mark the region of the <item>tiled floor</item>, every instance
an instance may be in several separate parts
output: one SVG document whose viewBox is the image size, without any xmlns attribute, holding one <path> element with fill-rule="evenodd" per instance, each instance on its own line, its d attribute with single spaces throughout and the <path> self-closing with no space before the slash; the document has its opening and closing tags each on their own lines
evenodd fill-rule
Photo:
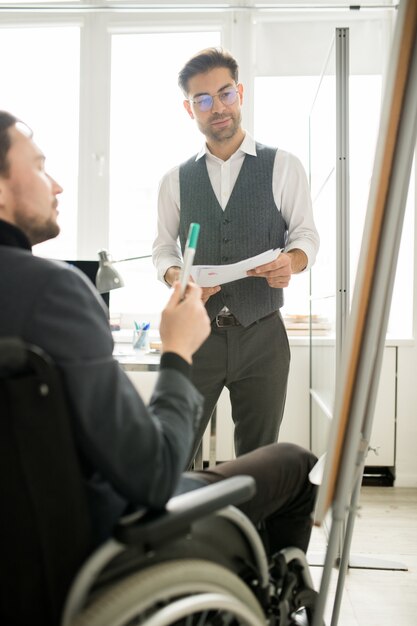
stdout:
<svg viewBox="0 0 417 626">
<path fill-rule="evenodd" d="M 352 543 L 351 555 L 359 559 L 366 557 L 403 563 L 409 571 L 393 571 L 349 568 L 342 598 L 341 610 L 337 626 L 416 626 L 417 622 L 417 489 L 382 487 L 362 487 L 360 509 L 355 524 Z M 317 557 L 324 554 L 326 547 L 326 537 L 323 528 L 314 528 L 308 555 L 310 561 L 317 562 Z M 332 575 L 325 615 L 325 626 L 336 626 L 331 621 L 333 603 L 337 580 L 338 570 L 334 569 Z M 319 589 L 322 572 L 322 567 L 310 567 L 316 589 Z"/>
</svg>

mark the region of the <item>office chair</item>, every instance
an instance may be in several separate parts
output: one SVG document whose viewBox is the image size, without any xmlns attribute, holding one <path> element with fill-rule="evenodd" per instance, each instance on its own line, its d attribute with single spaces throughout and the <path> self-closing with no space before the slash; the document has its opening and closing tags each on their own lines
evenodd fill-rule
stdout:
<svg viewBox="0 0 417 626">
<path fill-rule="evenodd" d="M 245 625 L 250 626 L 311 624 L 316 597 L 304 553 L 294 547 L 283 550 L 269 563 L 258 532 L 246 516 L 233 506 L 253 496 L 254 480 L 246 476 L 236 477 L 172 498 L 162 513 L 143 509 L 121 519 L 111 539 L 97 549 L 93 549 L 89 515 L 79 461 L 74 446 L 68 405 L 58 371 L 49 357 L 39 349 L 16 338 L 1 338 L 0 343 L 0 483 L 2 510 L 0 517 L 0 623 L 5 626 L 130 626 L 134 624 L 208 626 Z"/>
</svg>

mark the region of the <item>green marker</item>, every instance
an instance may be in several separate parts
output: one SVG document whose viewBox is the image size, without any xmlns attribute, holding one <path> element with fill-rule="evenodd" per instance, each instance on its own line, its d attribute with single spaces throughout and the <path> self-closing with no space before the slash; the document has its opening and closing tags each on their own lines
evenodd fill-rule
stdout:
<svg viewBox="0 0 417 626">
<path fill-rule="evenodd" d="M 195 254 L 200 228 L 200 224 L 196 223 L 190 223 L 184 254 L 184 264 L 181 273 L 180 277 L 181 291 L 181 297 L 183 297 L 188 283 Z"/>
</svg>

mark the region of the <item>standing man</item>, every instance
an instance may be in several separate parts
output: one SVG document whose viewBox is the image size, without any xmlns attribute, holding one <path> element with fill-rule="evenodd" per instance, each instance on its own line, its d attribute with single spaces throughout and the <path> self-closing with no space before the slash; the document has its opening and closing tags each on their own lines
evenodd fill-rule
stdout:
<svg viewBox="0 0 417 626">
<path fill-rule="evenodd" d="M 234 435 L 236 456 L 241 455 L 258 447 L 276 441 L 284 409 L 290 360 L 290 352 L 287 335 L 279 309 L 283 304 L 283 288 L 287 287 L 292 274 L 307 270 L 315 260 L 319 239 L 314 223 L 307 179 L 301 163 L 291 154 L 258 143 L 241 127 L 241 107 L 243 100 L 243 86 L 238 81 L 238 64 L 231 54 L 219 48 L 209 48 L 200 52 L 190 59 L 179 73 L 179 84 L 185 96 L 184 106 L 190 117 L 195 120 L 206 141 L 201 151 L 184 163 L 168 172 L 161 181 L 158 204 L 158 232 L 153 248 L 153 258 L 161 280 L 171 286 L 179 276 L 189 224 L 196 221 L 202 225 L 194 264 L 212 265 L 233 263 L 273 248 L 283 250 L 274 261 L 251 270 L 246 279 L 203 290 L 203 297 L 211 322 L 211 334 L 194 356 L 193 381 L 204 397 L 204 411 L 190 463 L 194 456 L 224 385 L 229 389 L 235 430 Z"/>
</svg>

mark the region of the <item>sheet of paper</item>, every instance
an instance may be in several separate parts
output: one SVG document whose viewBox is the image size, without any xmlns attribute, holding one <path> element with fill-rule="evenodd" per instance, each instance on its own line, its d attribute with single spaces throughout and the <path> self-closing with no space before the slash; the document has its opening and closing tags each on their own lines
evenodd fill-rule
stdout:
<svg viewBox="0 0 417 626">
<path fill-rule="evenodd" d="M 311 470 L 309 474 L 309 479 L 311 483 L 317 485 L 321 485 L 323 477 L 325 463 L 326 457 L 326 453 L 324 453 L 318 460 Z"/>
<path fill-rule="evenodd" d="M 191 270 L 191 274 L 195 282 L 202 287 L 210 287 L 220 285 L 247 277 L 246 271 L 270 262 L 277 258 L 281 251 L 280 249 L 271 249 L 262 253 L 233 264 L 208 266 L 209 265 L 194 265 Z"/>
</svg>

